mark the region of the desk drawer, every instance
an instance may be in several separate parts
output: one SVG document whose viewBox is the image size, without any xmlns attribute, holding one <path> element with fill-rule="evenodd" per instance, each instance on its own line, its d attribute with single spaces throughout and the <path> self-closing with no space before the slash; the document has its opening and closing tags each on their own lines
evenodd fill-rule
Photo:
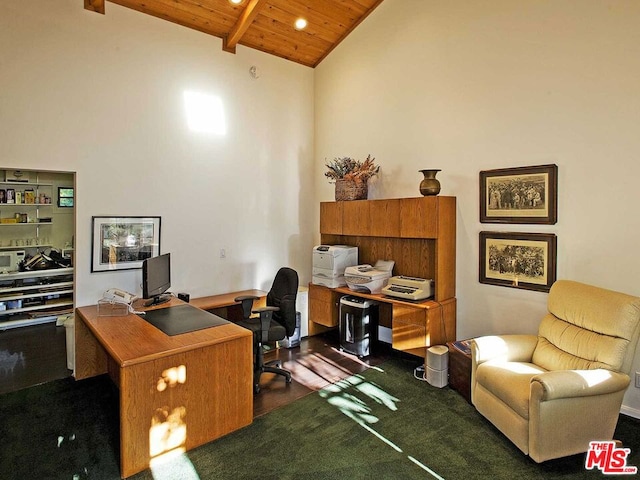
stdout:
<svg viewBox="0 0 640 480">
<path fill-rule="evenodd" d="M 315 323 L 328 327 L 335 327 L 338 325 L 339 313 L 339 299 L 341 295 L 334 292 L 330 289 L 326 287 L 311 284 L 309 287 L 309 320 Z"/>
</svg>

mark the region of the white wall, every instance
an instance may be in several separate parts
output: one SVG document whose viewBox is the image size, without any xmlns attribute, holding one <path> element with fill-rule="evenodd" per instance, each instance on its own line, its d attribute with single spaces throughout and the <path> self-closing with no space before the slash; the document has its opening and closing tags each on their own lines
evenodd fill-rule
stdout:
<svg viewBox="0 0 640 480">
<path fill-rule="evenodd" d="M 387 0 L 315 69 L 315 147 L 318 200 L 333 200 L 333 188 L 323 176 L 325 159 L 347 155 L 363 159 L 371 152 L 381 166 L 381 177 L 371 185 L 369 198 L 419 197 L 420 168 L 440 168 L 441 194 L 457 196 L 457 257 L 458 339 L 494 333 L 534 332 L 544 311 L 548 294 L 487 285 L 478 283 L 478 233 L 483 230 L 556 233 L 558 240 L 558 278 L 569 278 L 640 296 L 638 242 L 640 235 L 640 190 L 637 184 L 640 173 L 640 94 L 640 2 L 629 0 L 519 0 L 451 0 Z M 559 221 L 553 226 L 479 224 L 479 170 L 556 163 L 559 169 Z M 631 386 L 625 398 L 626 411 L 640 417 L 640 390 Z M 640 371 L 637 354 L 634 370 Z"/>
<path fill-rule="evenodd" d="M 91 216 L 96 215 L 158 215 L 162 217 L 161 251 L 172 253 L 173 291 L 185 291 L 197 296 L 250 288 L 268 288 L 278 267 L 286 264 L 300 271 L 301 282 L 309 281 L 309 256 L 317 228 L 307 212 L 315 210 L 313 170 L 313 69 L 239 46 L 235 55 L 221 51 L 221 40 L 111 3 L 106 4 L 106 16 L 86 11 L 78 0 L 2 0 L 0 8 L 0 167 L 55 170 L 76 172 L 77 231 L 76 238 L 77 305 L 94 304 L 106 288 L 115 286 L 140 294 L 141 270 L 90 274 Z M 226 135 L 202 134 L 187 129 L 183 94 L 187 89 L 220 97 L 223 105 L 227 129 Z M 249 67 L 256 66 L 259 78 L 249 76 Z M 226 259 L 219 258 L 220 249 L 226 249 Z"/>
</svg>

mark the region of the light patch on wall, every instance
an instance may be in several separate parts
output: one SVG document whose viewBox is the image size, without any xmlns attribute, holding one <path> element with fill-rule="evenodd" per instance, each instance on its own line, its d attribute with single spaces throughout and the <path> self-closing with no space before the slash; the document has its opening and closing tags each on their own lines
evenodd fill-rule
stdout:
<svg viewBox="0 0 640 480">
<path fill-rule="evenodd" d="M 226 124 L 224 116 L 223 104 L 220 98 L 216 96 L 192 91 L 185 91 L 184 96 L 188 127 L 194 132 L 211 133 L 222 135 L 226 135 Z"/>
</svg>

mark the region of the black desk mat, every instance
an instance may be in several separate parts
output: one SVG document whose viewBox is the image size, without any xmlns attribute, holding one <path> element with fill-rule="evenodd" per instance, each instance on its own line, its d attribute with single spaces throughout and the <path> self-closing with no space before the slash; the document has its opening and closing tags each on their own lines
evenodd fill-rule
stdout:
<svg viewBox="0 0 640 480">
<path fill-rule="evenodd" d="M 226 324 L 230 322 L 216 315 L 200 309 L 191 305 L 186 304 L 170 307 L 157 309 L 148 311 L 140 317 L 159 329 L 167 335 L 172 336 Z"/>
</svg>

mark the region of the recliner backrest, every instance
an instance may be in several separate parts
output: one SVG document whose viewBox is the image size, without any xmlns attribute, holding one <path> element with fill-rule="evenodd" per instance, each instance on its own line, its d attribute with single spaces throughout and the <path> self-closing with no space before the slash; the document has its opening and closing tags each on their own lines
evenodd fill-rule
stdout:
<svg viewBox="0 0 640 480">
<path fill-rule="evenodd" d="M 628 373 L 631 367 L 640 329 L 640 298 L 621 293 L 567 280 L 557 280 L 551 288 L 548 300 L 548 310 L 539 327 L 539 339 L 533 355 L 532 362 L 548 370 L 581 369 L 592 369 L 601 368 Z"/>
<path fill-rule="evenodd" d="M 267 295 L 267 306 L 279 307 L 280 310 L 273 313 L 273 319 L 285 327 L 287 336 L 293 335 L 296 327 L 296 301 L 299 282 L 297 271 L 287 267 L 283 267 L 277 273 L 270 291 Z"/>
</svg>

